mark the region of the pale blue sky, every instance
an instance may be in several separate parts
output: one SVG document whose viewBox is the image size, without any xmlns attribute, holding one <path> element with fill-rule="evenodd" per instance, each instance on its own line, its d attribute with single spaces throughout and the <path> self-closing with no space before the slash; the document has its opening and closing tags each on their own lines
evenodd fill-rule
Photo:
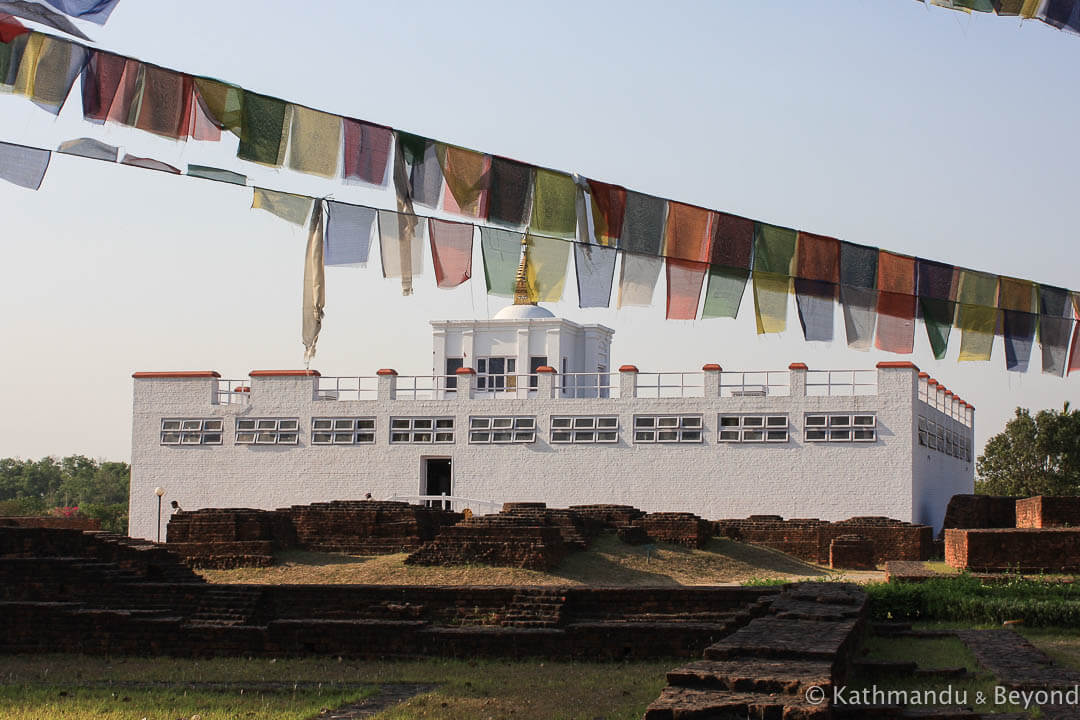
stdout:
<svg viewBox="0 0 1080 720">
<path fill-rule="evenodd" d="M 191 73 L 209 75 L 306 105 L 761 220 L 975 268 L 1080 289 L 1072 213 L 1080 178 L 1080 147 L 1073 140 L 1080 104 L 1075 82 L 1080 40 L 1036 22 L 950 12 L 907 0 L 778 0 L 646 3 L 642 2 L 338 2 L 123 0 L 105 27 L 85 26 L 100 47 Z M 40 192 L 0 185 L 4 255 L 0 268 L 0 337 L 4 338 L 0 456 L 80 453 L 125 460 L 130 452 L 131 373 L 136 370 L 215 369 L 227 377 L 244 377 L 252 369 L 302 366 L 299 319 L 304 232 L 250 207 L 251 190 L 56 155 Z M 388 365 L 405 374 L 430 372 L 430 319 L 488 317 L 507 301 L 485 296 L 478 254 L 471 285 L 450 291 L 436 290 L 429 260 L 415 297 L 402 298 L 396 281 L 381 279 L 377 261 L 365 269 L 328 269 L 327 313 L 314 366 L 326 375 L 368 375 Z M 570 275 L 568 301 L 551 307 L 559 315 L 616 328 L 613 364 L 635 363 L 643 370 L 695 370 L 708 361 L 733 369 L 780 369 L 797 360 L 819 369 L 869 368 L 879 360 L 908 357 L 847 350 L 838 314 L 838 340 L 830 345 L 803 342 L 793 306 L 785 335 L 756 337 L 749 293 L 737 320 L 665 322 L 662 284 L 651 309 L 578 310 Z M 390 195 L 244 164 L 224 146 L 172 143 L 123 128 L 83 124 L 77 100 L 56 119 L 19 97 L 0 96 L 0 139 L 50 147 L 72 137 L 93 136 L 178 165 L 193 161 L 237 169 L 272 187 L 391 208 Z M 1028 375 L 1006 372 L 999 338 L 991 363 L 956 363 L 960 331 L 954 331 L 947 359 L 935 362 L 920 326 L 913 360 L 977 407 L 977 445 L 999 430 L 1017 404 L 1035 408 L 1080 402 L 1079 381 L 1041 376 L 1036 347 Z"/>
</svg>

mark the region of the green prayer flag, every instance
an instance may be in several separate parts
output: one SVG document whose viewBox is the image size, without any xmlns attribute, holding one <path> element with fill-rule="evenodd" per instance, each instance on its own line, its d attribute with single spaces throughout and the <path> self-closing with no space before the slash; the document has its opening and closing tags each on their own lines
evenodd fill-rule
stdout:
<svg viewBox="0 0 1080 720">
<path fill-rule="evenodd" d="M 195 85 L 200 103 L 205 112 L 218 127 L 229 130 L 240 136 L 242 129 L 242 111 L 244 100 L 244 90 L 239 87 L 208 78 L 195 78 Z"/>
<path fill-rule="evenodd" d="M 0 86 L 10 87 L 13 83 L 8 81 L 9 72 L 12 65 L 12 59 L 14 55 L 15 46 L 15 42 L 5 43 L 0 42 Z"/>
<path fill-rule="evenodd" d="M 513 297 L 515 293 L 516 275 L 520 260 L 522 233 L 486 227 L 481 227 L 481 245 L 487 291 L 489 294 Z"/>
<path fill-rule="evenodd" d="M 748 279 L 750 271 L 745 269 L 711 266 L 708 276 L 708 282 L 702 314 L 702 318 L 709 318 L 722 317 L 733 318 L 737 316 Z"/>
<path fill-rule="evenodd" d="M 531 230 L 537 233 L 559 237 L 571 238 L 575 236 L 577 224 L 576 209 L 576 186 L 572 178 L 567 174 L 545 169 L 537 168 L 535 173 L 534 188 L 534 198 L 531 222 Z"/>
<path fill-rule="evenodd" d="M 189 164 L 187 174 L 190 176 L 239 185 L 246 185 L 247 176 L 219 168 Z"/>
<path fill-rule="evenodd" d="M 410 166 L 423 161 L 427 145 L 427 139 L 423 137 L 401 131 L 396 131 L 398 145 L 402 152 L 405 162 Z"/>
<path fill-rule="evenodd" d="M 986 307 L 996 307 L 997 301 L 998 276 L 977 271 L 960 269 L 959 289 L 957 301 L 964 305 L 974 305 Z"/>
<path fill-rule="evenodd" d="M 928 338 L 935 358 L 940 360 L 945 357 L 949 338 L 953 323 L 955 311 L 955 303 L 951 301 L 922 297 L 920 301 L 922 315 Z"/>
<path fill-rule="evenodd" d="M 758 222 L 754 227 L 754 248 L 753 271 L 758 272 L 763 272 L 775 275 L 792 276 L 792 262 L 795 255 L 797 232 L 790 229 Z"/>
<path fill-rule="evenodd" d="M 243 100 L 241 136 L 237 154 L 239 158 L 273 166 L 280 167 L 283 161 L 284 149 L 288 135 L 287 128 L 290 116 L 288 103 L 278 99 L 245 91 Z"/>
</svg>

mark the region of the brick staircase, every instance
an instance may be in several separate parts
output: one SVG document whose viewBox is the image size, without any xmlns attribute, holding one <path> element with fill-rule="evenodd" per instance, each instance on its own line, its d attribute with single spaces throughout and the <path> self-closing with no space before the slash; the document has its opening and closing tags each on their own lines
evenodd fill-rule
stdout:
<svg viewBox="0 0 1080 720">
<path fill-rule="evenodd" d="M 198 607 L 190 617 L 190 624 L 197 625 L 237 626 L 249 624 L 262 594 L 262 589 L 256 586 L 252 587 L 229 585 L 225 586 L 207 588 L 200 598 Z"/>
<path fill-rule="evenodd" d="M 523 588 L 516 591 L 500 623 L 504 627 L 529 628 L 556 628 L 562 623 L 562 612 L 566 599 L 560 589 Z"/>
</svg>

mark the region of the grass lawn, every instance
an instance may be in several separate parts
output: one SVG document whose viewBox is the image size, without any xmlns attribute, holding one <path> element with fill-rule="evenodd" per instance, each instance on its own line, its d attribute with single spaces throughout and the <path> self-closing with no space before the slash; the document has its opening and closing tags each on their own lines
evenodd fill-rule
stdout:
<svg viewBox="0 0 1080 720">
<path fill-rule="evenodd" d="M 168 658 L 108 658 L 74 655 L 45 655 L 37 656 L 0 656 L 0 718 L 7 720 L 37 720 L 41 718 L 106 719 L 190 720 L 196 713 L 204 720 L 246 720 L 250 718 L 314 718 L 323 708 L 331 709 L 375 692 L 381 683 L 432 683 L 437 688 L 374 715 L 380 720 L 422 718 L 606 719 L 639 718 L 665 684 L 665 673 L 680 663 L 678 659 L 628 663 L 580 663 L 537 661 L 473 661 L 440 659 L 381 662 L 356 661 L 321 658 L 285 659 L 220 658 L 199 660 Z M 285 686 L 270 692 L 266 683 L 283 682 Z M 294 689 L 290 684 L 315 683 Z M 212 690 L 199 685 L 213 682 Z"/>
<path fill-rule="evenodd" d="M 766 578 L 795 579 L 838 577 L 830 570 L 764 547 L 715 538 L 703 549 L 692 549 L 661 542 L 652 550 L 623 543 L 611 532 L 599 536 L 587 551 L 572 554 L 557 568 L 550 572 L 476 565 L 441 567 L 404 565 L 405 554 L 369 556 L 292 552 L 282 553 L 274 567 L 199 571 L 209 582 L 269 584 L 323 583 L 342 584 L 478 585 L 544 585 L 655 586 L 738 584 L 749 580 Z M 849 571 L 844 578 L 856 581 L 881 580 L 882 573 Z"/>
</svg>

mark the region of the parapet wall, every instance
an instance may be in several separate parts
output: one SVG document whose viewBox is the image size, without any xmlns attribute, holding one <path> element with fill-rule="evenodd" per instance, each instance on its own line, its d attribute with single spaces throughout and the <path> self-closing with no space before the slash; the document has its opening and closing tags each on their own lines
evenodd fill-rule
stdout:
<svg viewBox="0 0 1080 720">
<path fill-rule="evenodd" d="M 1072 496 L 1036 496 L 1015 501 L 1016 528 L 1080 527 L 1080 497 Z"/>
<path fill-rule="evenodd" d="M 840 522 L 829 522 L 818 519 L 785 519 L 771 515 L 759 515 L 743 519 L 729 519 L 715 521 L 716 533 L 732 539 L 768 546 L 810 562 L 825 564 L 830 563 L 830 545 L 837 537 L 857 535 L 868 540 L 873 546 L 872 558 L 874 564 L 880 564 L 887 560 L 925 560 L 930 558 L 932 549 L 932 527 L 925 525 L 919 525 L 883 517 L 854 517 Z"/>
</svg>

